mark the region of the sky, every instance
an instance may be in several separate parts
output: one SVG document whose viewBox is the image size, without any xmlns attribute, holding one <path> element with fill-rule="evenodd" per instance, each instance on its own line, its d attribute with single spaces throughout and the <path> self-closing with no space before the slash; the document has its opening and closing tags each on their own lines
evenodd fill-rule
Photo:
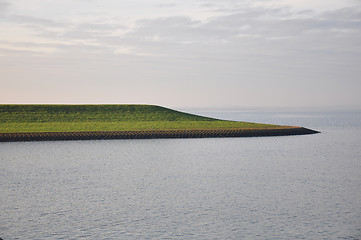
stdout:
<svg viewBox="0 0 361 240">
<path fill-rule="evenodd" d="M 350 107 L 361 109 L 361 0 L 213 0 L 15 0 L 0 0 L 0 103 L 103 104 L 155 104 L 170 107 L 232 108 L 241 107 Z"/>
</svg>

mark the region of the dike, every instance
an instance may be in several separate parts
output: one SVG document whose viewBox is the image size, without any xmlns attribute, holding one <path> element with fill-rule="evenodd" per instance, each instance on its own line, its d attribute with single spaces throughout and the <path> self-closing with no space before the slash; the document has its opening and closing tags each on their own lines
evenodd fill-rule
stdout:
<svg viewBox="0 0 361 240">
<path fill-rule="evenodd" d="M 22 133 L 0 133 L 0 142 L 14 142 L 37 141 L 55 141 L 78 140 L 94 140 L 117 139 L 151 139 L 174 138 L 214 138 L 237 137 L 253 137 L 276 136 L 302 135 L 319 133 L 320 132 L 301 127 L 283 127 L 285 128 L 267 129 L 227 129 L 219 130 L 221 129 L 213 130 L 208 129 L 206 130 L 159 130 L 137 131 L 108 131 L 86 132 L 44 132 Z"/>
</svg>

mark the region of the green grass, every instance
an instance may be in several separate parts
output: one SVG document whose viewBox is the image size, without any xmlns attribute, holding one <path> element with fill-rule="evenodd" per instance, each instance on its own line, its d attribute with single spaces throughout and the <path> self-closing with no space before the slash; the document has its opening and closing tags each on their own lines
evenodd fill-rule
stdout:
<svg viewBox="0 0 361 240">
<path fill-rule="evenodd" d="M 181 112 L 158 106 L 148 105 L 0 105 L 0 133 L 29 132 L 62 132 L 85 131 L 115 131 L 156 130 L 181 129 L 185 130 L 200 129 L 226 129 L 279 128 L 282 126 L 274 125 L 220 120 Z"/>
</svg>

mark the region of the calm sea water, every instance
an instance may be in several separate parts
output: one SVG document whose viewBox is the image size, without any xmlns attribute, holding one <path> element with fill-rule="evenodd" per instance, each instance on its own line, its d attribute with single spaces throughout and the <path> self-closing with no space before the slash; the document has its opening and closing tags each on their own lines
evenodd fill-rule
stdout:
<svg viewBox="0 0 361 240">
<path fill-rule="evenodd" d="M 130 140 L 6 143 L 0 143 L 0 238 L 6 239 L 361 239 L 361 111 L 318 111 L 306 112 L 241 110 L 215 111 L 193 111 L 193 112 L 221 118 L 291 125 L 299 125 L 321 131 L 321 134 L 301 136 L 247 138 Z"/>
</svg>

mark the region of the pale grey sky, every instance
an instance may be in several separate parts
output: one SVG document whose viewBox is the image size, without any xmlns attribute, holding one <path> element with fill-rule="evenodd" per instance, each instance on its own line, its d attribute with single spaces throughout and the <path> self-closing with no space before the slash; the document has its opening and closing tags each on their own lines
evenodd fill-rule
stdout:
<svg viewBox="0 0 361 240">
<path fill-rule="evenodd" d="M 335 106 L 361 107 L 361 0 L 226 0 L 222 1 L 210 0 L 38 0 L 0 0 L 0 103 L 138 103 L 157 104 L 170 107 L 243 107 L 262 106 L 266 107 Z"/>
</svg>

